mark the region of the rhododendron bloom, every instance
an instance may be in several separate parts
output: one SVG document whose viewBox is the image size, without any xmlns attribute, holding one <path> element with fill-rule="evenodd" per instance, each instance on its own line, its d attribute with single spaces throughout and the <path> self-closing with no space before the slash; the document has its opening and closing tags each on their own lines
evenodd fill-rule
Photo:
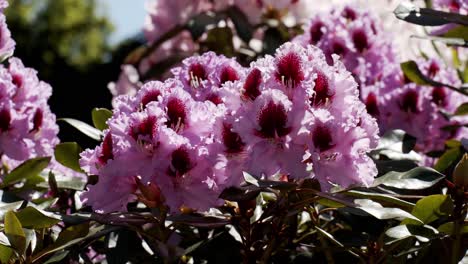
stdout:
<svg viewBox="0 0 468 264">
<path fill-rule="evenodd" d="M 383 131 L 394 129 L 402 129 L 417 138 L 417 142 L 416 149 L 423 153 L 435 150 L 440 150 L 444 148 L 444 142 L 449 139 L 454 138 L 459 138 L 467 133 L 466 128 L 462 127 L 454 130 L 446 128 L 458 124 L 466 124 L 468 120 L 465 116 L 454 117 L 447 119 L 442 113 L 453 114 L 459 105 L 468 102 L 467 98 L 445 87 L 425 87 L 412 83 L 407 83 L 398 65 L 393 67 L 393 72 L 386 77 L 384 92 L 377 101 L 379 113 L 379 123 Z M 429 60 L 418 60 L 417 62 L 423 74 L 436 81 L 456 87 L 460 86 L 461 84 L 455 71 L 446 67 L 443 63 L 434 59 Z"/>
<path fill-rule="evenodd" d="M 380 20 L 369 12 L 358 9 L 350 5 L 344 5 L 343 7 L 334 9 L 327 13 L 319 14 L 315 15 L 305 27 L 305 33 L 292 40 L 305 46 L 310 44 L 315 45 L 322 49 L 326 55 L 329 63 L 331 63 L 331 54 L 336 54 L 340 56 L 346 68 L 354 75 L 362 94 L 362 100 L 367 101 L 368 89 L 373 89 L 373 85 L 378 85 L 387 65 L 396 63 L 397 59 L 397 55 L 391 43 L 391 39 L 383 29 Z"/>
<path fill-rule="evenodd" d="M 332 66 L 328 64 L 324 55 L 319 49 L 311 46 L 305 48 L 297 44 L 287 43 L 278 49 L 275 56 L 269 56 L 252 63 L 250 69 L 244 69 L 234 60 L 210 52 L 184 60 L 183 66 L 172 69 L 175 77 L 162 82 L 155 81 L 146 83 L 134 96 L 121 96 L 116 99 L 117 106 L 100 146 L 82 153 L 81 165 L 83 169 L 102 178 L 96 186 L 91 187 L 83 197 L 94 209 L 104 211 L 125 210 L 125 203 L 141 197 L 132 182 L 137 176 L 141 183 L 158 187 L 162 196 L 161 200 L 174 212 L 186 207 L 201 211 L 220 205 L 222 201 L 217 197 L 225 187 L 240 185 L 244 171 L 258 177 L 273 178 L 279 174 L 294 179 L 317 178 L 323 185 L 324 190 L 329 189 L 331 183 L 346 186 L 353 184 L 370 184 L 376 173 L 375 165 L 365 154 L 376 145 L 378 130 L 375 121 L 365 110 L 365 105 L 359 100 L 357 86 L 350 73 L 346 71 L 342 63 L 334 55 Z M 113 182 L 113 176 L 119 184 L 108 188 L 116 188 L 117 199 L 103 198 L 104 202 L 98 201 L 103 194 L 97 193 Z M 345 174 L 331 174 L 332 168 L 343 168 L 349 165 Z M 328 117 L 326 122 L 317 117 L 318 112 Z M 128 164 L 124 170 L 119 169 L 120 164 Z M 319 126 L 319 121 L 323 121 L 323 126 Z"/>
</svg>

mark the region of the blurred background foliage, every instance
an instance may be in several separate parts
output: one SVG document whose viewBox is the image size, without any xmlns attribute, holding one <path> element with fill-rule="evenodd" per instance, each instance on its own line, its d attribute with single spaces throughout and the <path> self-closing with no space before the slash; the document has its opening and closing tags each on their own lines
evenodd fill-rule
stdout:
<svg viewBox="0 0 468 264">
<path fill-rule="evenodd" d="M 49 102 L 53 112 L 60 114 L 56 118 L 67 117 L 72 117 L 91 123 L 90 111 L 95 107 L 110 107 L 111 96 L 106 87 L 109 82 L 117 79 L 121 64 L 127 54 L 136 47 L 142 44 L 143 38 L 138 35 L 115 45 L 111 45 L 109 39 L 114 27 L 105 12 L 100 12 L 100 4 L 95 0 L 9 0 L 10 7 L 6 9 L 8 25 L 16 42 L 15 56 L 21 58 L 27 67 L 35 68 L 38 72 L 39 78 L 51 84 L 53 88 L 53 96 Z M 60 136 L 63 141 L 75 140 L 76 136 L 72 135 L 73 129 L 62 123 Z M 94 146 L 95 142 L 83 137 L 77 139 L 83 147 Z"/>
</svg>

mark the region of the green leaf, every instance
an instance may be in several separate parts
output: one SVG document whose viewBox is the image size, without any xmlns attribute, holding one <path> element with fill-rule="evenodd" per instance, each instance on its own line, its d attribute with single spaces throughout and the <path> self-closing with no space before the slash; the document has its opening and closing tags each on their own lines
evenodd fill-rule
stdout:
<svg viewBox="0 0 468 264">
<path fill-rule="evenodd" d="M 60 118 L 62 119 L 58 119 L 58 121 L 63 121 L 69 124 L 74 127 L 87 136 L 95 140 L 100 141 L 101 139 L 101 131 L 81 121 L 75 119 L 69 118 Z"/>
<path fill-rule="evenodd" d="M 453 235 L 454 222 L 449 222 L 444 224 L 440 226 L 439 225 L 438 231 L 444 233 L 448 235 Z M 467 234 L 468 232 L 468 224 L 465 224 L 461 229 L 460 233 L 461 232 L 463 234 Z"/>
<path fill-rule="evenodd" d="M 459 14 L 440 11 L 427 8 L 420 8 L 409 2 L 404 2 L 397 6 L 397 8 L 393 11 L 397 18 L 414 24 L 425 26 L 438 26 L 451 23 L 455 23 L 463 25 L 468 25 L 468 18 L 465 16 Z"/>
<path fill-rule="evenodd" d="M 378 219 L 383 220 L 392 219 L 396 219 L 401 221 L 407 219 L 411 219 L 422 224 L 422 223 L 418 218 L 407 212 L 401 209 L 397 208 L 388 208 L 384 207 L 380 204 L 371 200 L 365 199 L 357 199 L 353 202 L 358 205 L 357 209 L 360 209 L 377 218 Z"/>
<path fill-rule="evenodd" d="M 54 151 L 55 159 L 61 164 L 78 172 L 83 172 L 79 164 L 80 154 L 82 151 L 81 147 L 76 143 L 74 142 L 64 142 L 66 143 L 61 143 L 56 146 Z"/>
<path fill-rule="evenodd" d="M 17 210 L 18 209 L 22 206 L 23 202 L 24 201 L 16 201 L 18 202 L 6 203 L 0 202 L 0 218 L 3 218 L 4 214 L 9 211 Z"/>
<path fill-rule="evenodd" d="M 61 251 L 57 252 L 45 262 L 44 263 L 44 264 L 48 264 L 57 263 L 63 260 L 69 253 L 69 251 L 65 250 L 63 251 Z"/>
<path fill-rule="evenodd" d="M 4 245 L 0 244 L 0 263 L 9 263 L 10 260 L 13 254 L 13 252 L 12 248 L 8 247 Z"/>
<path fill-rule="evenodd" d="M 110 227 L 106 229 L 102 224 L 94 228 L 89 229 L 89 222 L 87 222 L 82 224 L 69 227 L 61 232 L 55 243 L 42 250 L 36 254 L 32 258 L 32 262 L 35 263 L 40 259 L 45 256 L 62 250 L 69 247 L 77 244 L 91 237 L 99 238 L 102 234 L 102 236 L 110 232 L 119 229 L 116 227 Z"/>
<path fill-rule="evenodd" d="M 39 210 L 32 207 L 27 207 L 16 213 L 16 215 L 22 226 L 26 228 L 38 229 L 47 228 L 51 227 L 61 221 L 61 219 L 52 215 L 52 214 L 42 212 Z"/>
<path fill-rule="evenodd" d="M 387 243 L 389 244 L 409 237 L 414 237 L 421 242 L 425 243 L 430 241 L 430 239 L 437 237 L 438 231 L 430 226 L 424 225 L 400 225 L 390 228 L 384 233 L 389 237 L 395 239 Z"/>
<path fill-rule="evenodd" d="M 16 249 L 21 252 L 23 252 L 25 248 L 26 244 L 26 238 L 20 222 L 13 211 L 10 211 L 5 214 L 4 223 L 5 229 L 4 231 L 9 240 L 11 245 Z"/>
<path fill-rule="evenodd" d="M 460 158 L 462 156 L 462 152 L 458 146 L 457 148 L 453 148 L 448 150 L 439 158 L 434 166 L 434 169 L 440 172 L 442 172 L 449 168 L 451 166 L 455 164 Z"/>
<path fill-rule="evenodd" d="M 67 189 L 80 191 L 84 190 L 85 186 L 86 186 L 86 182 L 84 179 L 77 177 L 73 177 L 67 180 L 62 180 L 56 181 L 57 188 L 62 189 Z M 44 182 L 37 185 L 38 187 L 47 188 L 49 187 L 48 183 Z"/>
<path fill-rule="evenodd" d="M 464 103 L 458 107 L 455 112 L 454 115 L 458 116 L 467 115 L 468 115 L 468 103 Z"/>
<path fill-rule="evenodd" d="M 458 26 L 456 27 L 451 29 L 442 35 L 445 37 L 450 38 L 460 38 L 468 41 L 468 27 L 466 26 Z"/>
<path fill-rule="evenodd" d="M 50 161 L 51 157 L 42 157 L 38 158 L 34 158 L 24 162 L 4 177 L 3 181 L 3 185 L 7 185 L 12 184 L 17 182 L 31 177 L 36 176 L 44 170 L 48 165 Z"/>
<path fill-rule="evenodd" d="M 402 70 L 406 77 L 413 82 L 420 85 L 430 85 L 430 81 L 427 77 L 423 75 L 415 61 L 408 61 L 400 64 Z"/>
<path fill-rule="evenodd" d="M 374 187 L 382 184 L 383 185 L 390 187 L 401 189 L 416 190 L 429 188 L 437 183 L 442 180 L 445 176 L 433 169 L 425 167 L 418 167 L 406 172 L 396 172 L 392 171 L 376 179 L 373 184 Z"/>
<path fill-rule="evenodd" d="M 324 206 L 332 208 L 341 208 L 346 206 L 341 203 L 325 198 L 321 198 L 316 201 L 316 202 Z"/>
<path fill-rule="evenodd" d="M 414 141 L 410 139 L 413 138 L 402 130 L 392 130 L 386 132 L 381 138 L 379 144 L 377 148 L 371 152 L 371 155 L 379 160 L 380 156 L 383 155 L 387 156 L 390 160 L 411 160 L 415 161 L 419 160 L 420 156 L 413 151 L 408 151 L 413 148 Z M 404 153 L 404 151 L 407 151 L 410 153 Z"/>
<path fill-rule="evenodd" d="M 108 128 L 108 126 L 106 122 L 108 119 L 112 117 L 112 111 L 109 110 L 105 108 L 94 108 L 92 111 L 92 119 L 94 126 L 98 129 L 102 131 Z"/>
<path fill-rule="evenodd" d="M 413 215 L 419 219 L 425 224 L 428 224 L 442 217 L 446 217 L 450 215 L 453 210 L 453 203 L 450 197 L 446 195 L 442 195 L 438 194 L 439 195 L 431 195 L 423 198 L 418 201 L 412 211 L 412 215 Z M 405 224 L 413 224 L 418 225 L 420 223 L 409 220 L 407 220 L 402 223 Z"/>
<path fill-rule="evenodd" d="M 375 201 L 377 201 L 394 205 L 401 207 L 403 207 L 410 210 L 415 206 L 415 204 L 399 199 L 388 194 L 374 193 L 360 191 L 352 190 L 350 191 L 346 191 L 348 192 L 344 193 L 350 196 L 369 199 Z"/>
<path fill-rule="evenodd" d="M 259 182 L 255 177 L 250 174 L 246 172 L 243 172 L 244 181 L 247 183 L 248 183 L 255 186 L 259 187 Z"/>
</svg>

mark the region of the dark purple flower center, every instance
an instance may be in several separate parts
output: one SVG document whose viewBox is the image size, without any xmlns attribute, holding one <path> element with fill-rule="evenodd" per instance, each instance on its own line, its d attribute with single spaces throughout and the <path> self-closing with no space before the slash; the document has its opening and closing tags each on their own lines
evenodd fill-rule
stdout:
<svg viewBox="0 0 468 264">
<path fill-rule="evenodd" d="M 140 122 L 136 124 L 133 125 L 131 129 L 131 136 L 136 140 L 142 139 L 140 138 L 142 137 L 148 137 L 153 140 L 157 132 L 157 120 L 156 116 L 148 116 Z"/>
<path fill-rule="evenodd" d="M 12 75 L 12 80 L 13 84 L 19 88 L 21 88 L 23 84 L 23 80 L 22 76 L 18 75 L 14 74 L 16 75 Z"/>
<path fill-rule="evenodd" d="M 419 95 L 418 94 L 416 91 L 411 90 L 403 94 L 400 104 L 400 109 L 401 109 L 406 112 L 417 113 L 419 112 L 417 104 L 418 104 Z"/>
<path fill-rule="evenodd" d="M 255 68 L 250 72 L 245 81 L 244 86 L 244 91 L 243 95 L 246 97 L 252 99 L 250 100 L 255 100 L 260 94 L 261 93 L 259 87 L 262 81 L 262 77 L 261 72 L 259 69 Z"/>
<path fill-rule="evenodd" d="M 183 128 L 186 124 L 185 124 L 187 116 L 186 109 L 186 108 L 183 102 L 179 99 L 175 98 L 171 98 L 168 103 L 167 106 L 167 113 L 168 119 L 166 124 L 167 126 L 172 128 L 176 131 L 178 131 Z"/>
<path fill-rule="evenodd" d="M 224 145 L 226 148 L 226 152 L 229 153 L 237 153 L 241 152 L 244 148 L 245 144 L 242 140 L 239 134 L 233 131 L 232 130 L 232 124 L 224 123 L 223 124 L 222 137 Z"/>
<path fill-rule="evenodd" d="M 357 15 L 355 11 L 349 7 L 347 7 L 343 10 L 342 15 L 342 16 L 349 20 L 354 21 L 357 17 Z"/>
<path fill-rule="evenodd" d="M 207 74 L 205 69 L 204 66 L 199 63 L 195 63 L 189 66 L 189 75 L 190 80 L 189 80 L 193 87 L 194 86 L 198 86 L 202 80 L 206 80 L 207 78 Z"/>
<path fill-rule="evenodd" d="M 369 93 L 365 101 L 366 108 L 368 113 L 373 116 L 375 117 L 379 115 L 380 112 L 379 111 L 377 97 L 373 92 Z"/>
<path fill-rule="evenodd" d="M 273 138 L 282 137 L 290 133 L 291 129 L 290 127 L 287 127 L 287 112 L 282 104 L 276 104 L 271 100 L 260 112 L 258 116 L 258 123 L 260 127 L 260 131 L 258 131 L 258 135 L 265 138 Z"/>
<path fill-rule="evenodd" d="M 456 12 L 460 9 L 460 5 L 456 0 L 452 0 L 449 5 L 449 7 L 452 12 Z"/>
<path fill-rule="evenodd" d="M 223 68 L 220 75 L 220 79 L 221 85 L 229 81 L 233 82 L 234 81 L 239 80 L 239 78 L 238 74 L 236 70 L 230 66 L 227 66 Z"/>
<path fill-rule="evenodd" d="M 170 175 L 176 177 L 176 176 L 180 176 L 185 174 L 193 168 L 193 165 L 189 155 L 188 149 L 186 147 L 182 146 L 172 152 L 171 157 L 171 164 L 172 166 L 170 170 Z"/>
<path fill-rule="evenodd" d="M 216 105 L 222 104 L 223 102 L 222 98 L 217 94 L 216 93 L 212 93 L 207 96 L 206 100 L 210 101 Z"/>
<path fill-rule="evenodd" d="M 43 110 L 38 108 L 35 113 L 33 117 L 33 127 L 32 131 L 40 131 L 38 130 L 42 127 L 43 119 Z"/>
<path fill-rule="evenodd" d="M 7 131 L 10 127 L 11 117 L 10 111 L 9 110 L 4 108 L 0 112 L 0 131 L 3 132 Z"/>
<path fill-rule="evenodd" d="M 314 89 L 315 93 L 314 94 L 310 99 L 312 106 L 316 106 L 316 107 L 324 105 L 332 99 L 334 95 L 334 93 L 330 88 L 328 79 L 323 72 L 318 71 L 316 79 L 313 81 L 315 82 Z"/>
<path fill-rule="evenodd" d="M 154 102 L 158 100 L 158 98 L 161 94 L 162 93 L 158 90 L 150 90 L 142 97 L 141 104 L 143 107 L 144 109 L 150 102 Z"/>
<path fill-rule="evenodd" d="M 363 51 L 368 49 L 369 47 L 368 39 L 365 32 L 361 30 L 359 30 L 354 32 L 352 37 L 353 39 L 354 45 L 358 51 L 362 53 Z"/>
<path fill-rule="evenodd" d="M 276 72 L 276 76 L 277 80 L 281 82 L 285 85 L 289 87 L 294 87 L 299 84 L 304 80 L 304 74 L 302 70 L 301 59 L 298 54 L 294 53 L 295 52 L 290 52 L 279 59 L 279 60 L 276 66 L 277 68 Z"/>
<path fill-rule="evenodd" d="M 447 105 L 446 99 L 447 95 L 444 88 L 442 87 L 434 87 L 432 91 L 432 102 L 433 102 L 437 105 L 443 107 Z"/>
<path fill-rule="evenodd" d="M 114 158 L 113 151 L 113 142 L 111 133 L 109 131 L 104 138 L 101 149 L 101 152 L 98 158 L 99 161 L 103 164 L 105 164 L 110 160 Z"/>
<path fill-rule="evenodd" d="M 346 48 L 342 43 L 338 42 L 334 42 L 332 45 L 332 53 L 339 55 L 339 56 L 343 56 L 346 52 Z"/>
<path fill-rule="evenodd" d="M 323 33 L 322 29 L 324 26 L 324 25 L 321 21 L 317 22 L 313 25 L 310 28 L 310 42 L 311 44 L 315 44 L 319 41 L 320 41 L 324 33 Z"/>
<path fill-rule="evenodd" d="M 316 148 L 321 152 L 327 151 L 335 146 L 332 141 L 333 141 L 332 137 L 331 132 L 328 127 L 327 127 L 323 125 L 318 125 L 314 130 L 312 134 L 312 140 L 315 147 Z"/>
<path fill-rule="evenodd" d="M 431 63 L 428 69 L 428 75 L 430 78 L 434 78 L 439 71 L 440 69 L 439 65 L 435 62 L 431 62 Z"/>
</svg>

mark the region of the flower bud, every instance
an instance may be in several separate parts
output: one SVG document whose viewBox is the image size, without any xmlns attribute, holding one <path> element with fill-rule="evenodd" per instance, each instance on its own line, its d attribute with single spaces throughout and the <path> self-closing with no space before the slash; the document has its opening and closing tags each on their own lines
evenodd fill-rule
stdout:
<svg viewBox="0 0 468 264">
<path fill-rule="evenodd" d="M 466 152 L 456 166 L 453 173 L 453 180 L 456 186 L 465 187 L 463 188 L 468 189 L 468 155 Z"/>
</svg>

